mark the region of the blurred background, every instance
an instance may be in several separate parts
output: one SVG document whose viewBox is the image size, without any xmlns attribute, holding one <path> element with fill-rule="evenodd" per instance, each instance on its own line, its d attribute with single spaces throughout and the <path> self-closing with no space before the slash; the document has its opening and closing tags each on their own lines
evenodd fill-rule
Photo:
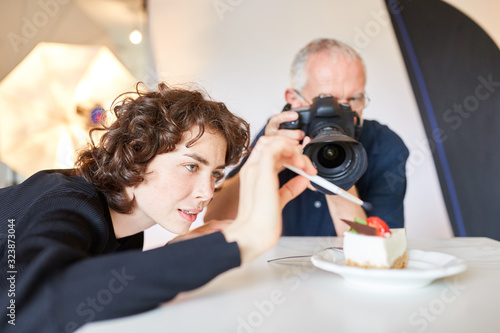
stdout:
<svg viewBox="0 0 500 333">
<path fill-rule="evenodd" d="M 457 218 L 449 188 L 444 185 L 442 165 L 436 162 L 436 150 L 429 138 L 427 120 L 421 117 L 422 107 L 408 68 L 408 63 L 388 8 L 395 3 L 403 12 L 412 5 L 410 1 L 356 0 L 121 0 L 2 0 L 0 14 L 0 178 L 0 187 L 16 184 L 38 170 L 49 168 L 71 167 L 74 150 L 86 142 L 88 129 L 96 124 L 118 94 L 133 89 L 136 82 L 141 81 L 153 88 L 160 81 L 195 84 L 202 87 L 215 99 L 225 102 L 231 110 L 251 123 L 253 137 L 270 116 L 281 111 L 284 104 L 284 92 L 288 85 L 289 66 L 295 53 L 312 39 L 323 37 L 336 38 L 353 46 L 364 59 L 367 70 L 367 90 L 371 101 L 363 116 L 386 124 L 403 138 L 411 153 L 407 166 L 408 186 L 405 202 L 405 216 L 408 237 L 449 237 L 460 234 L 456 226 Z M 479 27 L 482 33 L 492 39 L 497 51 L 500 44 L 499 2 L 490 0 L 435 0 L 455 10 Z M 158 227 L 146 232 L 147 248 L 161 245 L 173 236 Z M 491 87 L 493 95 L 498 96 L 497 84 L 500 79 L 494 71 Z M 449 26 L 459 35 L 463 32 L 460 26 Z M 462 103 L 467 95 L 453 98 Z M 422 25 L 426 24 L 427 14 L 422 14 Z M 482 112 L 474 112 L 471 118 L 482 116 Z M 470 219 L 466 222 L 472 225 L 476 222 Z"/>
<path fill-rule="evenodd" d="M 0 156 L 1 165 L 0 186 L 15 184 L 41 169 L 73 167 L 74 151 L 87 143 L 89 129 L 98 124 L 113 100 L 121 93 L 132 90 L 137 80 L 154 84 L 158 81 L 149 40 L 146 5 L 142 0 L 120 1 L 96 0 L 87 1 L 69 0 L 23 0 L 13 2 L 1 1 L 0 28 L 2 39 L 0 47 Z"/>
</svg>

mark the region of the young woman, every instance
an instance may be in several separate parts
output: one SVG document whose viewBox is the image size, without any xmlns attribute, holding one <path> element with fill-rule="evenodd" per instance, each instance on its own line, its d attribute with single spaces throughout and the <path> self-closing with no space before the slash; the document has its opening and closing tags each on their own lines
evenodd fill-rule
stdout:
<svg viewBox="0 0 500 333">
<path fill-rule="evenodd" d="M 114 106 L 115 122 L 107 128 L 98 143 L 81 152 L 74 171 L 40 171 L 18 186 L 0 189 L 0 231 L 2 270 L 0 304 L 6 311 L 0 325 L 2 333 L 11 329 L 18 332 L 71 332 L 87 322 L 130 315 L 149 310 L 175 297 L 178 293 L 199 287 L 218 275 L 256 257 L 275 245 L 281 233 L 281 208 L 308 186 L 308 180 L 297 176 L 280 189 L 277 176 L 284 163 L 290 163 L 313 175 L 317 171 L 303 154 L 297 141 L 280 136 L 261 138 L 241 172 L 240 208 L 237 218 L 229 223 L 211 222 L 163 247 L 143 252 L 143 231 L 156 223 L 176 234 L 186 234 L 199 213 L 208 205 L 226 166 L 236 163 L 245 152 L 249 141 L 248 124 L 228 111 L 224 104 L 208 100 L 198 91 L 171 88 L 161 83 L 156 92 L 138 91 L 133 98 L 129 96 Z"/>
</svg>

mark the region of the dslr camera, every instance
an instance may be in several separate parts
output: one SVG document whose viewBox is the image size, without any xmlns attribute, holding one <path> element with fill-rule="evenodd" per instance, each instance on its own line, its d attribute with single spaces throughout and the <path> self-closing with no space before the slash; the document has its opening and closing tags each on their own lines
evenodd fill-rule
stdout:
<svg viewBox="0 0 500 333">
<path fill-rule="evenodd" d="M 362 144 L 357 141 L 361 133 L 361 125 L 359 115 L 351 109 L 349 105 L 339 104 L 335 98 L 330 96 L 319 96 L 314 98 L 310 106 L 292 109 L 289 104 L 285 106 L 284 111 L 295 111 L 300 115 L 296 121 L 281 123 L 280 129 L 301 129 L 312 139 L 303 149 L 303 153 L 309 157 L 318 171 L 318 175 L 326 179 L 346 191 L 353 186 L 365 172 L 368 164 L 365 150 Z M 333 193 L 313 183 L 316 189 L 322 193 L 329 194 Z"/>
</svg>

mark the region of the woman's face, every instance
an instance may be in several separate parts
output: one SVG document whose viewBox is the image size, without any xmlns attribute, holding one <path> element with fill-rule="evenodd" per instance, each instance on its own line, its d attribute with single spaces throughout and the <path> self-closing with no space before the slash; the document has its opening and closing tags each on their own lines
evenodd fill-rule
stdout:
<svg viewBox="0 0 500 333">
<path fill-rule="evenodd" d="M 205 130 L 204 134 L 195 144 L 187 149 L 186 145 L 198 132 L 198 128 L 196 127 L 190 131 L 185 133 L 183 139 L 172 152 L 157 155 L 148 166 L 144 181 L 134 188 L 130 188 L 128 194 L 135 197 L 136 206 L 133 214 L 140 218 L 142 223 L 154 225 L 158 224 L 169 231 L 176 234 L 182 234 L 187 232 L 199 213 L 206 207 L 213 197 L 216 181 L 222 178 L 225 165 L 226 147 L 226 140 L 221 134 Z"/>
</svg>

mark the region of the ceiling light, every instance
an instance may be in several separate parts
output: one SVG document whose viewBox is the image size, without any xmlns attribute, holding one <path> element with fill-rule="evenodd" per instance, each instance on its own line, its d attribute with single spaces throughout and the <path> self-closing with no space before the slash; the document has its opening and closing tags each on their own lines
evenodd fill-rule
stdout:
<svg viewBox="0 0 500 333">
<path fill-rule="evenodd" d="M 142 41 L 142 34 L 138 29 L 134 29 L 130 34 L 129 36 L 130 42 L 137 45 L 138 44 Z"/>
</svg>

